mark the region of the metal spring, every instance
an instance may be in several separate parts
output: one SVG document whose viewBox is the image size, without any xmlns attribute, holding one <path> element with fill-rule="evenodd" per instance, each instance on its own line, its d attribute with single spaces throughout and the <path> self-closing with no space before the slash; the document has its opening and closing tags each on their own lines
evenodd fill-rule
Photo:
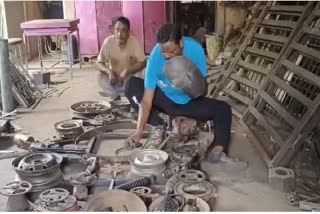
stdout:
<svg viewBox="0 0 320 214">
<path fill-rule="evenodd" d="M 119 189 L 127 191 L 131 190 L 133 188 L 141 186 L 149 186 L 155 182 L 156 181 L 156 177 L 157 176 L 153 175 L 152 176 L 140 178 L 123 184 L 116 187 L 115 188 L 115 189 Z"/>
</svg>

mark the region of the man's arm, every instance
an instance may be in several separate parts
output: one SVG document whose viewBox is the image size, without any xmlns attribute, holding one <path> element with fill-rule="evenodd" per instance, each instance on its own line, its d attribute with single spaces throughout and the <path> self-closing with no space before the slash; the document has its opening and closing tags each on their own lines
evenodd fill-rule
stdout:
<svg viewBox="0 0 320 214">
<path fill-rule="evenodd" d="M 133 65 L 129 66 L 128 70 L 127 68 L 127 72 L 128 76 L 130 74 L 134 74 L 140 71 L 145 68 L 146 64 L 146 60 L 139 62 L 137 62 Z"/>
<path fill-rule="evenodd" d="M 97 70 L 98 70 L 106 74 L 110 75 L 112 71 L 110 70 L 112 69 L 107 68 L 109 67 L 104 64 L 106 63 L 101 62 L 97 62 L 96 66 Z"/>
<path fill-rule="evenodd" d="M 149 118 L 150 113 L 154 96 L 154 90 L 146 89 L 145 89 L 143 97 L 141 102 L 140 103 L 139 113 L 137 127 L 136 131 L 136 135 L 138 135 L 139 139 L 139 141 L 143 133 L 144 128 Z"/>
</svg>

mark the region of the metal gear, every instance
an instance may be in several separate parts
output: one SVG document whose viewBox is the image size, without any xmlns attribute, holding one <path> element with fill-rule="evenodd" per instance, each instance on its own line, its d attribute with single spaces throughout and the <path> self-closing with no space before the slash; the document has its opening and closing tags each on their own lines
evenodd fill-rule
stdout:
<svg viewBox="0 0 320 214">
<path fill-rule="evenodd" d="M 0 190 L 0 194 L 7 196 L 15 196 L 25 194 L 29 192 L 30 192 L 31 188 L 32 188 L 32 184 L 26 181 L 13 181 L 3 186 Z"/>
<path fill-rule="evenodd" d="M 63 201 L 71 194 L 66 190 L 61 188 L 54 188 L 45 191 L 40 194 L 39 199 L 44 202 L 47 203 L 55 203 Z"/>
</svg>

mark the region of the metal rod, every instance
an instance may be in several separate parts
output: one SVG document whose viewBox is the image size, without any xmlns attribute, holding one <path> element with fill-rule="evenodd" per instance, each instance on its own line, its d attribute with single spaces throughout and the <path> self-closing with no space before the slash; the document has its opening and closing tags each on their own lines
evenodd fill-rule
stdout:
<svg viewBox="0 0 320 214">
<path fill-rule="evenodd" d="M 10 112 L 14 110 L 14 102 L 12 88 L 12 82 L 10 72 L 9 52 L 8 39 L 6 39 L 0 38 L 0 80 L 1 84 L 2 104 L 2 108 L 4 113 Z"/>
</svg>

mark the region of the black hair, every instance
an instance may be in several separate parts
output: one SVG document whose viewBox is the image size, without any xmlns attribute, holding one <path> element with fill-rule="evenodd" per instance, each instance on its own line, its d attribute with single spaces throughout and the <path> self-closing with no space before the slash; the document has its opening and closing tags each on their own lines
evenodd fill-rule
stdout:
<svg viewBox="0 0 320 214">
<path fill-rule="evenodd" d="M 129 19 L 123 16 L 118 16 L 120 17 L 115 17 L 117 18 L 113 19 L 113 25 L 112 23 L 113 27 L 116 23 L 116 22 L 120 22 L 128 27 L 129 31 L 130 29 L 130 23 Z"/>
<path fill-rule="evenodd" d="M 168 41 L 172 41 L 176 43 L 176 44 L 180 44 L 179 43 L 182 37 L 179 27 L 175 24 L 165 24 L 161 26 L 157 32 L 157 42 L 162 44 L 168 42 Z"/>
</svg>

